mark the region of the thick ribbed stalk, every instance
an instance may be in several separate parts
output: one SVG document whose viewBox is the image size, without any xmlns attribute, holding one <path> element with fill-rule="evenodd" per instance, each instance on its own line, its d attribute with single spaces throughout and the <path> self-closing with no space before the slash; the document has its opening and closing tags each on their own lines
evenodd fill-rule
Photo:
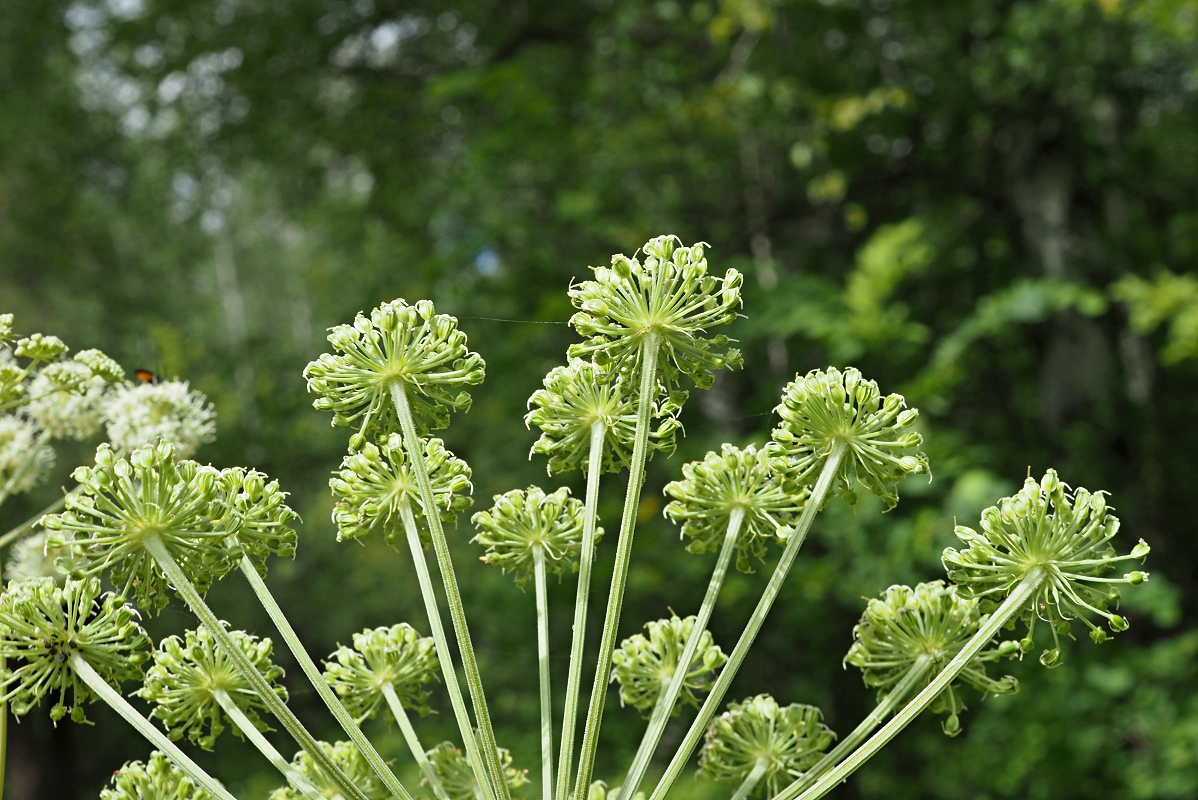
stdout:
<svg viewBox="0 0 1198 800">
<path fill-rule="evenodd" d="M 64 495 L 41 511 L 31 517 L 24 522 L 10 530 L 0 537 L 0 550 L 19 539 L 35 527 L 44 516 L 55 513 L 62 509 L 70 493 Z"/>
<path fill-rule="evenodd" d="M 71 669 L 88 687 L 138 731 L 156 748 L 166 755 L 201 788 L 219 800 L 237 800 L 219 782 L 207 773 L 178 748 L 172 741 L 132 706 L 96 672 L 82 656 L 75 652 L 70 659 Z"/>
<path fill-rule="evenodd" d="M 989 644 L 1003 626 L 1024 609 L 1046 578 L 1047 573 L 1043 567 L 1036 567 L 1029 571 L 1004 602 L 986 621 L 969 641 L 933 680 L 884 726 L 843 762 L 820 778 L 814 785 L 800 796 L 798 800 L 815 800 L 824 796 L 842 782 L 891 740 L 941 694 L 980 651 Z"/>
<path fill-rule="evenodd" d="M 214 697 L 222 709 L 238 729 L 295 788 L 311 800 L 326 800 L 304 776 L 300 774 L 264 736 L 224 690 L 216 690 Z"/>
<path fill-rule="evenodd" d="M 439 608 L 415 518 L 409 503 L 405 500 L 400 507 L 401 515 L 431 630 L 451 704 L 476 781 L 484 790 L 484 800 L 495 800 L 492 792 L 485 761 L 480 750 L 473 727 L 458 680 L 450 648 L 441 619 Z"/>
<path fill-rule="evenodd" d="M 50 438 L 50 431 L 42 431 L 38 435 L 25 458 L 13 472 L 9 479 L 0 490 L 0 506 L 4 503 L 13 491 L 16 486 L 36 460 L 38 455 L 46 445 Z"/>
<path fill-rule="evenodd" d="M 309 655 L 249 557 L 245 555 L 239 563 L 240 569 L 309 681 L 344 731 L 360 752 L 364 759 L 393 796 L 402 800 L 414 800 L 369 740 L 325 680 L 320 670 Z"/>
<path fill-rule="evenodd" d="M 861 723 L 818 762 L 771 800 L 792 800 L 812 785 L 822 775 L 837 764 L 862 742 L 904 702 L 914 687 L 923 680 L 932 664 L 929 656 L 919 656 L 903 677 Z"/>
<path fill-rule="evenodd" d="M 496 797 L 500 800 L 510 800 L 510 794 L 499 757 L 493 728 L 463 605 L 447 541 L 424 460 L 424 449 L 416 428 L 404 385 L 394 381 L 391 385 L 392 397 L 403 433 L 405 446 L 421 499 L 440 573 L 474 711 L 483 753 Z"/>
<path fill-rule="evenodd" d="M 623 784 L 629 790 L 620 792 L 627 797 L 634 796 L 663 733 L 683 687 L 688 669 L 708 624 L 721 588 L 736 549 L 745 511 L 743 507 L 737 506 L 731 513 L 721 549 L 693 629 L 681 655 L 670 683 L 664 693 L 664 701 L 657 704 L 627 776 Z"/>
<path fill-rule="evenodd" d="M 766 619 L 794 562 L 840 468 L 846 447 L 844 441 L 837 441 L 833 446 L 808 499 L 795 529 L 789 538 L 778 563 L 748 623 L 683 741 L 649 800 L 662 800 L 679 776 L 722 702 L 731 683 Z"/>
<path fill-rule="evenodd" d="M 406 742 L 426 782 L 439 800 L 450 800 L 443 786 L 428 760 L 427 755 L 393 686 L 389 681 L 381 685 L 381 690 L 395 719 L 397 720 Z"/>
<path fill-rule="evenodd" d="M 730 800 L 745 800 L 757 785 L 765 773 L 768 767 L 768 760 L 764 757 L 759 757 L 756 761 L 753 768 L 738 787 L 732 796 Z"/>
<path fill-rule="evenodd" d="M 589 789 L 610 676 L 610 671 L 624 596 L 641 492 L 644 480 L 648 441 L 657 388 L 658 336 L 650 331 L 642 341 L 640 353 L 641 369 L 636 424 L 627 490 L 622 517 L 597 664 L 580 753 L 578 771 L 575 783 L 575 798 L 586 798 Z"/>
<path fill-rule="evenodd" d="M 578 701 L 580 692 L 591 575 L 593 565 L 597 519 L 598 492 L 602 468 L 602 458 L 607 426 L 600 420 L 596 420 L 591 427 L 591 438 L 589 454 L 582 540 L 572 635 L 572 642 L 556 784 L 555 800 L 567 800 L 575 741 Z"/>
<path fill-rule="evenodd" d="M 169 550 L 155 534 L 143 537 L 143 547 L 155 560 L 186 604 L 208 630 L 245 679 L 271 712 L 314 762 L 338 787 L 347 800 L 367 800 L 367 798 L 333 761 L 277 694 L 274 689 L 229 634 L 224 624 L 212 611 L 174 559 Z"/>
<path fill-rule="evenodd" d="M 554 783 L 552 774 L 553 760 L 552 701 L 550 683 L 547 590 L 547 580 L 544 550 L 539 542 L 533 545 L 535 587 L 537 610 L 538 653 L 541 717 L 541 735 L 543 800 L 552 800 Z"/>
</svg>

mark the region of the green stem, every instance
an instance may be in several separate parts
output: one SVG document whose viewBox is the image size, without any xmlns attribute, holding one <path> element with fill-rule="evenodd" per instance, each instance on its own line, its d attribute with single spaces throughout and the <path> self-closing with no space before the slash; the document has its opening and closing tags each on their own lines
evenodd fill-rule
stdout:
<svg viewBox="0 0 1198 800">
<path fill-rule="evenodd" d="M 620 793 L 627 797 L 634 796 L 669 720 L 670 714 L 682 690 L 689 667 L 697 651 L 699 643 L 706 629 L 736 548 L 746 509 L 738 505 L 731 513 L 723 543 L 704 598 L 693 629 L 681 655 L 670 683 L 664 693 L 666 700 L 655 707 L 648 726 L 623 785 L 629 789 Z"/>
<path fill-rule="evenodd" d="M 442 622 L 437 600 L 415 518 L 409 502 L 405 499 L 399 507 L 420 588 L 446 687 L 467 754 L 467 758 L 474 772 L 477 783 L 484 788 L 485 800 L 494 800 L 486 768 L 458 680 L 447 638 Z"/>
<path fill-rule="evenodd" d="M 309 681 L 344 731 L 360 752 L 364 759 L 394 797 L 404 800 L 414 800 L 406 790 L 323 677 L 321 672 L 306 651 L 294 630 L 248 556 L 243 556 L 239 563 L 240 569 Z"/>
<path fill-rule="evenodd" d="M 540 687 L 543 800 L 552 800 L 554 786 L 552 770 L 553 762 L 552 702 L 550 685 L 547 582 L 544 549 L 538 541 L 533 547 L 537 615 L 539 679 Z"/>
<path fill-rule="evenodd" d="M 145 717 L 133 707 L 112 687 L 102 678 L 80 654 L 76 653 L 70 657 L 70 667 L 88 687 L 138 731 L 156 748 L 165 754 L 201 788 L 219 800 L 237 800 L 219 782 L 207 773 L 185 754 Z"/>
<path fill-rule="evenodd" d="M 0 549 L 4 548 L 22 537 L 36 526 L 39 521 L 46 515 L 55 513 L 63 508 L 70 493 L 67 493 L 41 511 L 29 518 L 0 537 Z"/>
<path fill-rule="evenodd" d="M 392 714 L 398 722 L 406 742 L 426 782 L 439 800 L 451 800 L 432 767 L 412 725 L 404 707 L 391 682 L 386 682 L 380 687 Z"/>
<path fill-rule="evenodd" d="M 216 701 L 237 728 L 297 790 L 312 800 L 325 800 L 306 778 L 300 774 L 264 736 L 224 690 L 218 690 L 213 694 Z"/>
<path fill-rule="evenodd" d="M 738 787 L 730 800 L 745 800 L 759 782 L 764 775 L 768 767 L 768 759 L 764 757 L 759 757 L 756 761 L 753 768 Z"/>
<path fill-rule="evenodd" d="M 978 653 L 992 640 L 1002 627 L 1025 608 L 1047 576 L 1044 567 L 1036 567 L 1029 571 L 1004 602 L 986 621 L 968 642 L 934 679 L 883 727 L 842 763 L 827 773 L 814 785 L 800 796 L 799 800 L 815 800 L 824 796 L 843 781 L 891 740 L 941 694 Z"/>
<path fill-rule="evenodd" d="M 678 778 L 719 707 L 731 683 L 766 619 L 796 558 L 838 472 L 847 446 L 843 441 L 836 441 L 808 498 L 794 531 L 789 538 L 778 563 L 747 625 L 683 741 L 649 800 L 662 800 Z"/>
<path fill-rule="evenodd" d="M 572 642 L 557 777 L 555 800 L 567 800 L 567 796 L 573 756 L 584 652 L 586 627 L 597 524 L 598 491 L 600 482 L 606 427 L 602 421 L 598 420 L 591 425 L 591 439 L 588 461 L 586 495 L 580 559 L 572 635 Z"/>
<path fill-rule="evenodd" d="M 424 459 L 424 452 L 407 397 L 405 384 L 393 382 L 391 386 L 393 400 L 403 433 L 405 445 L 419 492 L 438 565 L 476 719 L 483 752 L 497 800 L 510 800 L 510 794 L 499 757 L 493 728 L 463 605 L 447 541 Z"/>
<path fill-rule="evenodd" d="M 917 684 L 924 679 L 933 662 L 927 655 L 918 657 L 901 679 L 861 723 L 832 750 L 825 754 L 823 758 L 771 800 L 792 800 L 812 785 L 822 775 L 837 764 L 863 741 L 903 703 Z"/>
<path fill-rule="evenodd" d="M 177 563 L 164 543 L 153 533 L 142 538 L 143 547 L 155 560 L 179 595 L 207 629 L 270 711 L 315 763 L 339 789 L 347 800 L 369 800 L 333 761 L 287 706 L 249 658 L 228 633 L 224 623 L 215 615 Z"/>
<path fill-rule="evenodd" d="M 637 417 L 627 490 L 622 516 L 598 659 L 583 737 L 575 786 L 575 798 L 585 798 L 589 789 L 610 676 L 610 671 L 624 596 L 641 492 L 644 482 L 648 440 L 657 386 L 658 342 L 656 334 L 649 332 L 642 341 L 640 353 L 642 366 L 638 400 Z"/>
<path fill-rule="evenodd" d="M 43 430 L 38 435 L 29 451 L 22 462 L 14 471 L 8 480 L 0 491 L 0 506 L 5 502 L 28 470 L 35 462 L 38 456 L 50 438 L 50 432 Z"/>
</svg>

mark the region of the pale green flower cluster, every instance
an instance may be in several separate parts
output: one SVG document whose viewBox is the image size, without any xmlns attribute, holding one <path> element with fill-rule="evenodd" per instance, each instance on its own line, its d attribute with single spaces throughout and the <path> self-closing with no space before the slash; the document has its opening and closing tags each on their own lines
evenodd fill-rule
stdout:
<svg viewBox="0 0 1198 800">
<path fill-rule="evenodd" d="M 114 773 L 109 785 L 100 791 L 100 800 L 211 800 L 211 795 L 198 787 L 161 752 L 153 751 L 146 762 L 134 761 L 127 763 Z"/>
<path fill-rule="evenodd" d="M 420 636 L 416 630 L 405 622 L 391 626 L 366 630 L 353 635 L 353 648 L 342 646 L 330 656 L 324 671 L 324 678 L 342 700 L 349 711 L 359 722 L 374 716 L 387 705 L 383 686 L 390 685 L 404 707 L 425 716 L 431 712 L 427 704 L 430 693 L 427 685 L 437 679 L 439 661 L 433 639 Z"/>
<path fill-rule="evenodd" d="M 103 409 L 109 397 L 109 382 L 87 365 L 78 361 L 78 354 L 75 360 L 54 363 L 39 371 L 29 383 L 28 393 L 30 400 L 24 411 L 38 427 L 49 432 L 52 438 L 82 440 L 90 438 L 98 432 L 103 420 Z"/>
<path fill-rule="evenodd" d="M 632 706 L 645 714 L 651 711 L 677 671 L 682 651 L 695 628 L 696 616 L 681 618 L 674 616 L 645 624 L 647 634 L 636 634 L 623 641 L 613 655 L 612 679 L 621 686 L 620 698 L 623 704 Z M 699 706 L 699 696 L 706 691 L 718 671 L 727 662 L 727 657 L 714 641 L 710 631 L 704 630 L 700 637 L 696 654 L 689 665 L 679 698 L 692 706 Z M 676 706 L 669 713 L 676 714 L 680 709 Z"/>
<path fill-rule="evenodd" d="M 39 439 L 37 426 L 30 420 L 20 415 L 0 415 L 0 490 L 8 486 L 8 492 L 14 494 L 28 492 L 43 481 L 54 464 L 55 454 L 52 448 Z"/>
<path fill-rule="evenodd" d="M 478 785 L 473 771 L 460 750 L 450 742 L 441 742 L 426 754 L 435 774 L 451 800 L 478 800 Z M 499 760 L 509 791 L 515 791 L 528 783 L 527 770 L 520 770 L 513 767 L 511 752 L 505 748 L 498 748 Z M 428 781 L 422 781 L 426 786 Z"/>
<path fill-rule="evenodd" d="M 544 557 L 547 572 L 560 574 L 568 570 L 577 570 L 581 547 L 583 524 L 583 503 L 569 496 L 569 489 L 563 486 L 550 494 L 533 485 L 526 490 L 515 490 L 494 497 L 494 505 L 490 510 L 476 513 L 471 521 L 481 532 L 472 540 L 487 548 L 482 560 L 514 574 L 518 585 L 523 586 L 532 575 L 534 566 L 534 550 L 539 548 Z M 596 541 L 602 536 L 602 529 L 596 529 Z"/>
<path fill-rule="evenodd" d="M 319 746 L 365 796 L 369 800 L 385 800 L 391 796 L 385 786 L 367 763 L 356 746 L 347 741 L 340 741 L 333 744 L 321 741 Z M 302 750 L 297 752 L 291 763 L 291 767 L 311 784 L 325 798 L 342 798 L 343 794 L 339 786 L 328 777 L 307 752 Z M 273 790 L 269 796 L 270 800 L 306 800 L 305 795 L 291 786 L 284 786 Z"/>
</svg>

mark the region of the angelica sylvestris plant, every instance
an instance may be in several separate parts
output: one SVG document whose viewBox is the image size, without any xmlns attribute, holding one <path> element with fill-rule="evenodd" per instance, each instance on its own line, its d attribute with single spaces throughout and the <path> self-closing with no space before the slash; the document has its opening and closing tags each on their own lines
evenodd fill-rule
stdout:
<svg viewBox="0 0 1198 800">
<path fill-rule="evenodd" d="M 1053 471 L 983 512 L 979 528 L 957 527 L 962 546 L 943 553 L 949 579 L 889 588 L 868 602 L 845 659 L 878 695 L 875 709 L 838 740 L 815 707 L 759 695 L 727 704 L 727 695 L 787 580 L 817 516 L 831 501 L 854 505 L 863 491 L 894 507 L 904 478 L 930 474 L 914 409 L 852 368 L 813 369 L 785 385 L 769 441 L 726 445 L 683 467 L 666 488 L 665 518 L 678 527 L 680 558 L 711 558 L 711 577 L 696 613 L 655 620 L 616 646 L 648 458 L 672 454 L 690 389 L 710 387 L 718 370 L 739 365 L 740 355 L 717 329 L 739 315 L 741 275 L 709 271 L 706 246 L 662 235 L 568 288 L 580 339 L 531 396 L 525 424 L 540 431 L 530 457 L 545 458 L 550 477 L 581 473 L 586 493 L 574 498 L 566 487 L 512 488 L 470 519 L 473 533 L 447 530 L 473 502 L 470 466 L 432 435 L 468 408 L 486 367 L 455 320 L 426 301 L 393 300 L 330 330 L 330 349 L 304 370 L 315 407 L 348 430 L 346 454 L 329 479 L 337 537 L 347 545 L 380 538 L 410 558 L 423 600 L 423 617 L 358 632 L 318 667 L 266 584 L 272 558 L 295 554 L 298 520 L 278 482 L 250 468 L 210 466 L 188 459 L 212 434 L 212 409 L 184 383 L 131 385 L 114 362 L 94 350 L 73 357 L 55 337 L 33 335 L 14 341 L 11 317 L 0 317 L 0 500 L 34 486 L 49 464 L 51 438 L 108 435 L 60 501 L 0 540 L 0 547 L 42 527 L 19 551 L 0 602 L 1 701 L 23 716 L 45 701 L 54 720 L 85 721 L 84 704 L 101 699 L 148 739 L 156 752 L 119 770 L 103 797 L 233 798 L 179 747 L 224 748 L 246 740 L 280 773 L 273 799 L 503 800 L 539 792 L 541 800 L 663 799 L 697 754 L 700 775 L 725 783 L 732 799 L 817 800 L 839 785 L 925 709 L 943 715 L 946 734 L 958 733 L 966 699 L 1016 691 L 996 662 L 1032 653 L 1040 636 L 1042 665 L 1056 666 L 1075 628 L 1099 643 L 1129 625 L 1118 612 L 1118 586 L 1145 582 L 1143 541 L 1123 556 L 1106 493 L 1066 487 Z M 539 686 L 525 696 L 540 705 L 540 780 L 533 785 L 497 739 L 453 559 L 479 557 L 535 589 Z M 648 720 L 628 770 L 594 779 L 609 691 Z M 742 572 L 763 571 L 755 608 L 729 650 L 717 646 L 708 627 L 732 565 Z M 274 632 L 234 631 L 206 601 L 207 589 L 239 571 L 269 616 Z M 576 598 L 569 656 L 558 677 L 548 648 L 549 578 L 572 586 Z M 306 679 L 346 736 L 335 744 L 316 740 L 287 705 L 296 679 Z M 176 597 L 199 619 L 199 626 L 150 646 L 139 614 L 158 614 Z M 628 470 L 616 541 L 603 541 L 599 518 L 601 477 Z M 599 547 L 613 550 L 602 627 L 588 632 L 588 609 Z M 425 748 L 423 717 L 435 709 L 451 711 L 458 738 Z M 394 721 L 410 751 L 389 763 L 369 735 Z M 285 676 L 274 662 L 273 640 L 287 646 L 302 675 Z M 299 752 L 287 760 L 264 735 L 272 726 L 295 741 Z M 686 730 L 669 752 L 659 752 L 667 722 L 681 716 Z M 404 764 L 419 767 L 420 785 L 401 782 Z M 1027 630 L 1017 642 L 999 633 L 1021 621 Z M 152 705 L 148 718 L 124 698 L 128 693 Z M 655 756 L 666 768 L 654 783 L 646 778 Z"/>
</svg>

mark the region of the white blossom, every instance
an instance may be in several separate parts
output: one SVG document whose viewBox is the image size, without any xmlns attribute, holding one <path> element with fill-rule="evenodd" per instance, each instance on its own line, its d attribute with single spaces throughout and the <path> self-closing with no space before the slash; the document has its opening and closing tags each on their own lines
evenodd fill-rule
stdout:
<svg viewBox="0 0 1198 800">
<path fill-rule="evenodd" d="M 16 475 L 16 480 L 10 491 L 15 494 L 30 491 L 45 477 L 54 461 L 54 451 L 44 444 L 38 444 L 38 428 L 25 417 L 9 414 L 0 416 L 0 491 Z"/>
<path fill-rule="evenodd" d="M 94 436 L 100 428 L 102 404 L 106 398 L 107 383 L 102 377 L 94 376 L 90 367 L 75 361 L 66 361 L 43 369 L 31 381 L 27 393 L 32 400 L 26 408 L 26 412 L 38 426 L 48 431 L 53 438 L 83 440 Z M 73 386 L 69 390 L 63 386 Z"/>
<path fill-rule="evenodd" d="M 188 458 L 202 444 L 213 440 L 215 432 L 215 410 L 202 393 L 190 389 L 186 381 L 166 381 L 161 383 L 147 383 L 121 386 L 114 389 L 104 406 L 103 414 L 110 443 L 119 451 L 127 452 L 157 442 L 160 437 L 174 445 L 177 458 Z"/>
<path fill-rule="evenodd" d="M 33 578 L 51 577 L 62 583 L 66 576 L 55 567 L 56 559 L 70 557 L 69 547 L 61 546 L 46 548 L 47 532 L 39 531 L 24 538 L 13 544 L 5 570 L 5 577 L 10 582 Z"/>
</svg>

